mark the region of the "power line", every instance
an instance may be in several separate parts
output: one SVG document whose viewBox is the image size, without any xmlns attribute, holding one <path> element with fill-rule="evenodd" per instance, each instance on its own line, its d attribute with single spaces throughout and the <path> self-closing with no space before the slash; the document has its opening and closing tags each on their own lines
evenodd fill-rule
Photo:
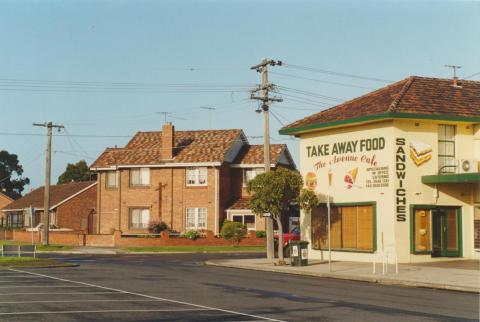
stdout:
<svg viewBox="0 0 480 322">
<path fill-rule="evenodd" d="M 297 89 L 292 88 L 284 86 L 276 86 L 278 89 L 295 93 L 310 97 L 318 98 L 336 101 L 341 102 L 345 101 L 345 99 L 340 98 L 316 93 Z"/>
<path fill-rule="evenodd" d="M 293 78 L 307 80 L 322 83 L 336 85 L 348 87 L 357 88 L 361 89 L 374 90 L 375 88 L 363 86 L 352 84 L 337 82 L 333 81 L 329 81 L 312 78 L 295 75 L 291 74 L 274 72 L 269 72 L 272 74 L 278 75 L 280 76 Z"/>
<path fill-rule="evenodd" d="M 480 72 L 476 72 L 476 73 L 470 75 L 463 78 L 464 79 L 466 79 L 464 80 L 472 78 L 478 75 L 480 75 Z"/>
<path fill-rule="evenodd" d="M 352 74 L 346 73 L 327 70 L 310 67 L 291 64 L 284 64 L 285 67 L 300 70 L 320 73 L 337 76 L 354 78 L 359 79 L 381 82 L 386 83 L 391 83 L 395 81 L 393 81 L 379 78 L 363 76 Z"/>
<path fill-rule="evenodd" d="M 284 96 L 288 99 L 289 97 L 295 99 L 300 100 L 306 103 L 306 104 L 313 103 L 319 105 L 331 106 L 332 105 L 331 103 L 319 101 L 311 99 L 298 96 L 294 95 L 288 94 L 281 92 L 282 96 Z"/>
</svg>

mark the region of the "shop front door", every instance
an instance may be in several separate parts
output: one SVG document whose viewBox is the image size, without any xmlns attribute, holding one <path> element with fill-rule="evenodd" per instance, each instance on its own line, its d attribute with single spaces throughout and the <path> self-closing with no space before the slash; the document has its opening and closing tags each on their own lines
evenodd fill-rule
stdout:
<svg viewBox="0 0 480 322">
<path fill-rule="evenodd" d="M 459 229 L 459 216 L 456 208 L 437 208 L 432 210 L 432 244 L 433 248 L 432 257 L 456 257 L 460 256 Z"/>
</svg>

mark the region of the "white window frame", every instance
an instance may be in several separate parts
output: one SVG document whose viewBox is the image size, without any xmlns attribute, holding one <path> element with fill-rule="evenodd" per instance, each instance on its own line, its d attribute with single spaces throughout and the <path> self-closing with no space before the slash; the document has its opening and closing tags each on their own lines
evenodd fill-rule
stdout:
<svg viewBox="0 0 480 322">
<path fill-rule="evenodd" d="M 117 170 L 111 170 L 106 172 L 105 187 L 109 189 L 111 189 L 118 188 L 119 175 Z M 110 175 L 114 175 L 114 183 L 112 184 L 111 185 Z"/>
<path fill-rule="evenodd" d="M 140 207 L 136 208 L 130 208 L 129 211 L 129 228 L 132 229 L 148 229 L 149 224 L 150 220 L 150 208 L 144 207 Z M 138 223 L 134 223 L 133 220 L 134 212 L 140 212 L 140 213 L 136 215 L 140 215 L 140 220 Z M 146 222 L 144 222 L 145 217 L 146 218 Z"/>
<path fill-rule="evenodd" d="M 130 185 L 136 187 L 142 186 L 145 187 L 150 185 L 150 169 L 148 168 L 132 168 L 134 169 L 130 169 Z M 134 183 L 133 181 L 134 173 L 135 173 L 138 172 L 139 174 L 139 183 Z"/>
<path fill-rule="evenodd" d="M 248 231 L 256 231 L 256 226 L 257 222 L 256 221 L 257 219 L 255 215 L 251 213 L 231 213 L 230 216 L 230 220 L 233 221 L 235 221 L 232 219 L 236 216 L 238 216 L 242 217 L 242 222 L 241 222 L 245 227 L 245 216 L 253 216 L 254 218 L 254 228 L 247 228 Z"/>
<path fill-rule="evenodd" d="M 260 167 L 256 168 L 247 168 L 243 169 L 243 187 L 246 187 L 248 181 L 252 180 L 258 175 L 265 172 L 265 169 Z M 251 173 L 250 177 L 249 179 L 249 173 Z"/>
<path fill-rule="evenodd" d="M 455 125 L 447 124 L 438 124 L 438 168 L 439 172 L 443 166 L 448 166 L 442 169 L 441 173 L 454 173 L 457 171 L 456 164 L 456 132 L 457 130 Z M 449 145 L 453 151 L 447 152 Z M 440 154 L 440 150 L 443 150 L 444 154 Z"/>
<path fill-rule="evenodd" d="M 208 216 L 208 212 L 207 208 L 186 208 L 185 215 L 185 229 L 186 231 L 197 230 L 206 230 L 207 228 Z M 190 219 L 194 219 L 192 220 L 188 220 L 190 216 L 194 217 Z M 193 225 L 189 225 L 191 221 L 193 221 Z M 202 224 L 201 219 L 203 219 L 203 223 Z M 200 217 L 205 217 L 203 218 Z"/>
<path fill-rule="evenodd" d="M 207 186 L 208 184 L 208 168 L 206 167 L 190 167 L 186 169 L 186 186 Z"/>
</svg>

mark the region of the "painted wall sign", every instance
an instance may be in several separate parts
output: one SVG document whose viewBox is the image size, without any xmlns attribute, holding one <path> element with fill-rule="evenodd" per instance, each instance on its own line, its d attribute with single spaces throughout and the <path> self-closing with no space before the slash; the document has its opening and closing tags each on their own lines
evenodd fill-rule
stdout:
<svg viewBox="0 0 480 322">
<path fill-rule="evenodd" d="M 396 219 L 398 222 L 402 222 L 406 221 L 407 203 L 405 183 L 406 175 L 406 142 L 405 138 L 396 138 L 396 142 L 395 169 L 395 173 L 397 182 L 397 186 L 395 192 L 395 201 Z"/>
<path fill-rule="evenodd" d="M 384 152 L 386 145 L 386 139 L 381 136 L 376 137 L 353 140 L 337 141 L 325 143 L 305 145 L 304 149 L 306 157 L 311 160 L 311 167 L 305 176 L 305 184 L 308 189 L 314 190 L 318 187 L 322 189 L 327 186 L 333 189 L 340 189 L 349 191 L 358 189 L 371 188 L 380 188 L 389 186 L 389 167 L 385 166 L 386 156 Z"/>
</svg>

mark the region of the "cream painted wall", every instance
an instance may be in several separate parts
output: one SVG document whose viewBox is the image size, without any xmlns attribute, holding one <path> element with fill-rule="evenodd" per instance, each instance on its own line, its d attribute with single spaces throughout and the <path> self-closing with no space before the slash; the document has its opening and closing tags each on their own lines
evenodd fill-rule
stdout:
<svg viewBox="0 0 480 322">
<path fill-rule="evenodd" d="M 410 255 L 410 205 L 418 204 L 427 205 L 446 205 L 462 207 L 463 257 L 468 258 L 476 257 L 473 247 L 473 208 L 474 190 L 472 184 L 457 184 L 439 185 L 436 190 L 434 186 L 422 184 L 421 177 L 425 175 L 434 175 L 438 173 L 438 124 L 456 124 L 456 159 L 480 159 L 480 127 L 465 123 L 445 122 L 422 120 L 397 119 L 393 121 L 387 121 L 327 130 L 301 135 L 300 140 L 300 172 L 308 184 L 307 172 L 315 172 L 317 183 L 314 189 L 325 202 L 327 194 L 331 194 L 333 203 L 375 201 L 377 208 L 377 230 L 376 234 L 378 251 L 395 249 L 400 262 L 410 262 L 436 260 L 429 255 Z M 401 183 L 406 192 L 406 206 L 405 221 L 397 220 L 396 193 L 401 186 L 395 170 L 397 146 L 395 141 L 399 138 L 406 140 L 403 149 L 406 159 L 405 179 Z M 410 156 L 410 143 L 417 141 L 431 146 L 431 159 L 419 165 L 415 164 Z M 372 253 L 341 252 L 332 252 L 332 259 L 339 260 L 372 261 Z M 378 172 L 375 168 L 388 167 L 388 182 L 379 187 L 373 187 L 368 184 Z M 384 137 L 385 145 L 382 149 L 366 151 L 360 147 L 362 140 Z M 301 219 L 302 239 L 311 240 L 311 219 L 309 214 L 302 213 Z M 347 153 L 333 154 L 333 144 L 351 141 L 352 150 Z M 312 249 L 310 244 L 310 258 L 327 258 L 326 252 Z M 344 177 L 356 169 L 358 170 L 354 184 L 345 183 Z M 366 159 L 372 159 L 374 155 L 377 163 L 375 167 L 366 163 Z M 334 158 L 349 156 L 354 157 L 339 162 Z M 329 188 L 329 171 L 333 177 Z M 313 151 L 312 146 L 321 146 Z M 325 145 L 329 146 L 328 154 Z"/>
<path fill-rule="evenodd" d="M 312 172 L 316 175 L 317 183 L 315 190 L 320 196 L 324 203 L 327 199 L 327 195 L 331 195 L 331 202 L 335 203 L 366 202 L 376 202 L 377 222 L 376 237 L 378 249 L 382 247 L 382 235 L 385 247 L 394 247 L 394 219 L 395 215 L 393 207 L 393 166 L 394 142 L 392 121 L 376 123 L 340 129 L 334 129 L 315 133 L 302 136 L 300 142 L 300 170 L 305 181 L 307 173 Z M 373 258 L 371 253 L 332 252 L 332 260 L 343 260 L 369 261 Z M 311 215 L 302 213 L 301 219 L 302 237 L 311 241 Z M 378 171 L 385 171 L 389 182 L 384 182 L 381 187 L 372 187 L 374 176 L 378 175 Z M 328 155 L 313 155 L 311 147 L 309 156 L 307 147 L 329 145 Z M 352 150 L 344 153 L 334 153 L 334 144 L 340 144 L 351 141 Z M 377 140 L 384 140 L 384 146 L 376 150 L 372 149 L 368 150 L 367 140 Z M 324 259 L 328 256 L 326 251 L 313 250 L 310 245 L 310 257 Z M 344 181 L 346 176 L 350 176 L 356 172 L 353 184 Z M 329 171 L 331 175 L 331 187 L 329 187 Z M 348 160 L 341 160 L 342 156 Z"/>
</svg>

